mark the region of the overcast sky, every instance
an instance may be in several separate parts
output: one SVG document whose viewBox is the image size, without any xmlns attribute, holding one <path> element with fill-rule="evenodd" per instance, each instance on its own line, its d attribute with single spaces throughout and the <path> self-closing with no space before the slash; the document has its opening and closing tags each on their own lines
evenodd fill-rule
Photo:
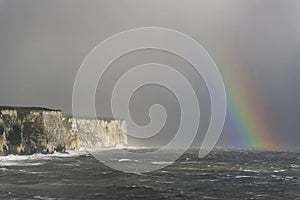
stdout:
<svg viewBox="0 0 300 200">
<path fill-rule="evenodd" d="M 87 1 L 77 0 L 53 0 L 49 1 L 29 0 L 0 0 L 0 105 L 29 105 L 59 108 L 68 113 L 72 113 L 72 89 L 77 70 L 85 57 L 97 44 L 112 35 L 124 30 L 138 27 L 153 26 L 171 28 L 182 32 L 195 39 L 207 49 L 216 62 L 222 72 L 228 65 L 217 56 L 228 49 L 223 41 L 233 41 L 236 46 L 242 70 L 247 74 L 257 90 L 267 115 L 282 142 L 282 146 L 298 147 L 300 139 L 300 77 L 300 10 L 300 2 L 296 0 L 209 0 L 205 1 L 143 0 L 130 1 L 92 0 Z M 189 65 L 175 56 L 162 52 L 149 50 L 141 52 L 136 52 L 118 60 L 112 66 L 105 79 L 99 85 L 96 104 L 99 115 L 104 116 L 109 116 L 111 112 L 108 108 L 110 91 L 113 84 L 123 72 L 138 64 L 154 61 L 171 65 L 192 79 L 192 85 L 199 91 L 197 94 L 203 105 L 209 105 L 209 100 L 206 88 L 201 77 L 192 77 L 193 71 Z M 156 138 L 150 139 L 150 144 L 157 143 L 162 144 L 171 138 L 178 120 L 178 104 L 171 94 L 161 88 L 146 87 L 138 93 L 132 103 L 133 115 L 141 125 L 149 119 L 143 113 L 152 103 L 160 103 L 166 106 L 170 120 L 174 125 Z M 219 145 L 234 146 L 226 127 L 219 142 Z M 203 132 L 206 128 L 209 118 L 209 111 L 208 106 L 203 106 L 204 114 L 199 132 Z M 133 144 L 143 142 L 132 140 Z"/>
</svg>

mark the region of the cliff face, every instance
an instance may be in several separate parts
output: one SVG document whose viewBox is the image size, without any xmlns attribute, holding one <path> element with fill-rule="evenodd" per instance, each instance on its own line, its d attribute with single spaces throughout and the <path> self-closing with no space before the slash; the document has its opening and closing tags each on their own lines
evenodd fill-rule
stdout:
<svg viewBox="0 0 300 200">
<path fill-rule="evenodd" d="M 31 154 L 37 152 L 53 152 L 57 146 L 62 145 L 61 134 L 61 121 L 62 115 L 60 111 L 37 109 L 16 108 L 18 109 L 1 109 L 0 114 L 0 136 L 1 134 L 0 143 L 2 146 L 1 151 L 6 154 Z"/>
<path fill-rule="evenodd" d="M 115 120 L 93 119 L 76 118 L 68 117 L 63 118 L 64 129 L 64 133 L 65 137 L 71 138 L 66 140 L 71 142 L 66 143 L 66 147 L 70 149 L 75 149 L 79 147 L 92 148 L 101 148 L 122 147 L 127 146 L 127 139 L 126 122 L 123 120 Z"/>
<path fill-rule="evenodd" d="M 70 117 L 64 117 L 61 111 L 57 110 L 52 110 L 40 108 L 0 107 L 0 154 L 30 154 L 38 152 L 47 153 L 51 153 L 55 150 L 60 151 L 67 149 L 77 150 L 81 147 L 92 148 L 104 148 L 124 146 L 127 146 L 126 122 L 121 120 L 86 119 L 81 119 Z"/>
</svg>

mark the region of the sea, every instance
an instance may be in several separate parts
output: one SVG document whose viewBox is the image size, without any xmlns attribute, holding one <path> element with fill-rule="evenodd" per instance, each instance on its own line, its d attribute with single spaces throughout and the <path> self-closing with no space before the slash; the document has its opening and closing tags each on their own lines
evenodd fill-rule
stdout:
<svg viewBox="0 0 300 200">
<path fill-rule="evenodd" d="M 211 151 L 205 158 L 198 158 L 198 150 L 189 150 L 185 153 L 174 163 L 158 170 L 147 173 L 130 173 L 118 171 L 105 165 L 87 151 L 71 151 L 65 154 L 60 153 L 48 154 L 36 154 L 28 156 L 22 156 L 12 155 L 0 157 L 0 199 L 34 199 L 47 200 L 70 199 L 164 199 L 268 199 L 300 199 L 300 153 L 296 151 L 266 151 L 223 149 Z M 146 160 L 133 160 L 117 157 L 118 149 L 105 150 L 105 153 L 110 156 L 110 161 L 117 164 L 124 163 L 130 165 L 135 162 L 146 162 L 150 165 L 159 165 L 165 163 Z M 131 151 L 142 152 L 136 149 Z"/>
</svg>

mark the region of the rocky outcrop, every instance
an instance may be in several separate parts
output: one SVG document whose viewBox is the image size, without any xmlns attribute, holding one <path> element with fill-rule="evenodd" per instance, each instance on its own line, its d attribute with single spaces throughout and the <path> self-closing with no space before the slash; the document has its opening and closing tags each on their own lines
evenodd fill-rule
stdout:
<svg viewBox="0 0 300 200">
<path fill-rule="evenodd" d="M 55 151 L 64 151 L 69 149 L 76 150 L 82 147 L 89 148 L 105 148 L 127 146 L 126 122 L 122 120 L 93 119 L 68 117 L 64 116 L 60 110 L 52 110 L 44 108 L 5 107 L 1 106 L 0 109 L 0 154 L 32 154 L 37 152 L 44 153 L 51 153 Z"/>
</svg>

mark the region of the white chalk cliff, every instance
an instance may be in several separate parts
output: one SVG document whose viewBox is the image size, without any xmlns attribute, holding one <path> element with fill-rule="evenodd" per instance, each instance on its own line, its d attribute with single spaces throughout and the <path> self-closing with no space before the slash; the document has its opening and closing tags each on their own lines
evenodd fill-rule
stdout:
<svg viewBox="0 0 300 200">
<path fill-rule="evenodd" d="M 87 148 L 100 148 L 123 147 L 127 147 L 127 132 L 125 120 L 77 118 L 66 116 L 59 110 L 54 110 L 43 108 L 39 108 L 33 107 L 29 108 L 23 107 L 16 107 L 0 106 L 0 154 L 30 154 L 38 152 L 45 153 L 51 153 L 55 151 L 64 151 L 69 149 L 76 150 L 82 147 Z"/>
</svg>

